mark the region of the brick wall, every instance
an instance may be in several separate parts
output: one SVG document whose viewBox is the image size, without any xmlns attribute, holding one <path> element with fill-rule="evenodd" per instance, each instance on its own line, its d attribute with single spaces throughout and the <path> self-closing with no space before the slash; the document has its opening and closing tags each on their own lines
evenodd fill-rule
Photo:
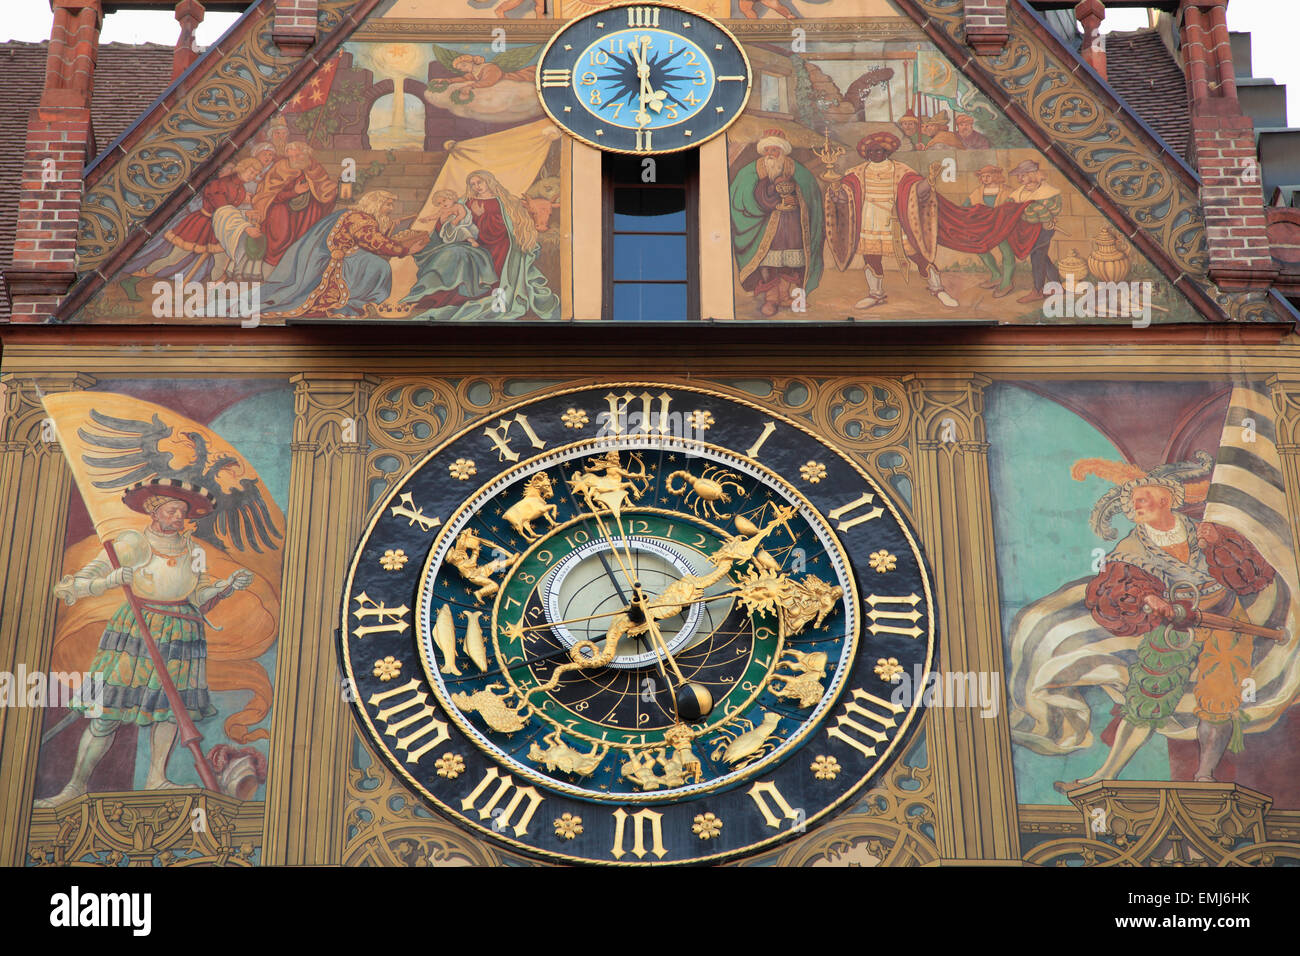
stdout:
<svg viewBox="0 0 1300 956">
<path fill-rule="evenodd" d="M 1201 197 L 1206 223 L 1206 238 L 1210 279 L 1224 289 L 1268 288 L 1278 273 L 1270 251 L 1261 180 L 1252 120 L 1243 114 L 1237 96 L 1225 17 L 1226 0 L 1184 0 L 1182 38 L 1192 110 L 1191 135 L 1192 158 L 1202 179 Z"/>
<path fill-rule="evenodd" d="M 1202 180 L 1201 195 L 1205 218 L 1211 277 L 1225 288 L 1243 287 L 1271 279 L 1275 271 L 1266 230 L 1267 225 L 1252 120 L 1247 116 L 1202 114 L 1192 116 L 1192 134 L 1197 166 Z"/>
<path fill-rule="evenodd" d="M 24 164 L 18 198 L 18 219 L 11 267 L 6 277 L 14 322 L 43 321 L 75 279 L 77 234 L 84 168 L 93 145 L 93 131 L 90 107 L 102 14 L 99 0 L 56 0 L 44 88 L 39 106 L 31 112 L 28 123 Z"/>
<path fill-rule="evenodd" d="M 275 0 L 275 20 L 273 30 L 273 38 L 284 55 L 301 55 L 315 42 L 317 26 L 317 0 Z"/>
<path fill-rule="evenodd" d="M 967 0 L 964 11 L 964 23 L 967 42 L 978 53 L 985 55 L 994 55 L 1001 52 L 1009 38 L 1006 7 L 1006 0 Z"/>
</svg>

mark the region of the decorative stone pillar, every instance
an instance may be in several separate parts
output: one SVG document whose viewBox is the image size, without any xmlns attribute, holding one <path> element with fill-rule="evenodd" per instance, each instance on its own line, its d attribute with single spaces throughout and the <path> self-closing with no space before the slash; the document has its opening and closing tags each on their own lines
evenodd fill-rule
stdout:
<svg viewBox="0 0 1300 956">
<path fill-rule="evenodd" d="M 980 707 L 938 707 L 928 713 L 927 749 L 934 771 L 937 842 L 945 862 L 959 863 L 994 860 L 1020 861 L 1020 850 L 1002 643 L 983 412 L 983 391 L 992 381 L 981 375 L 956 373 L 904 377 L 914 415 L 912 435 L 915 458 L 913 514 L 933 571 L 941 617 L 937 666 L 940 676 L 952 672 L 998 675 L 997 713 L 982 717 Z"/>
<path fill-rule="evenodd" d="M 13 674 L 23 665 L 27 671 L 48 671 L 57 605 L 52 589 L 60 576 L 69 497 L 74 482 L 51 429 L 43 425 L 46 415 L 35 388 L 47 394 L 88 388 L 95 380 L 88 376 L 71 372 L 19 377 L 11 374 L 0 377 L 0 555 L 0 670 Z M 40 708 L 0 707 L 0 866 L 20 866 L 24 864 L 44 710 Z"/>
<path fill-rule="evenodd" d="M 339 864 L 344 836 L 344 797 L 348 749 L 354 736 L 341 682 L 334 637 L 349 555 L 358 540 L 366 510 L 364 468 L 368 445 L 365 412 L 377 379 L 361 373 L 312 373 L 295 375 L 295 412 L 275 688 L 262 863 L 267 864 Z"/>
</svg>

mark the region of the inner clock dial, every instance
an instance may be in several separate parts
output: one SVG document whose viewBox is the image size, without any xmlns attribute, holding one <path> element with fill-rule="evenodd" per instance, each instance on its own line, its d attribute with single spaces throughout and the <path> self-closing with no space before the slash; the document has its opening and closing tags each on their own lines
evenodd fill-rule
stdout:
<svg viewBox="0 0 1300 956">
<path fill-rule="evenodd" d="M 629 129 L 663 129 L 687 121 L 706 106 L 715 86 L 716 76 L 710 59 L 699 46 L 684 37 L 651 28 L 618 31 L 591 44 L 577 58 L 572 81 L 574 94 L 589 112 L 608 124 Z"/>
<path fill-rule="evenodd" d="M 570 648 L 581 641 L 604 643 L 609 614 L 627 609 L 631 599 L 627 586 L 614 587 L 610 574 L 620 574 L 623 564 L 632 563 L 628 569 L 650 597 L 658 594 L 685 575 L 700 574 L 704 569 L 698 554 L 693 561 L 686 549 L 673 549 L 651 538 L 632 536 L 626 539 L 593 540 L 561 559 L 542 582 L 542 593 L 548 620 L 577 622 L 555 625 L 553 631 L 563 645 Z M 716 630 L 730 612 L 730 601 L 698 602 L 689 605 L 681 612 L 658 623 L 669 653 L 687 650 Z M 621 637 L 613 659 L 607 666 L 617 670 L 651 667 L 660 657 L 650 636 L 643 634 Z M 718 582 L 705 592 L 706 597 L 729 589 L 729 583 Z"/>
</svg>

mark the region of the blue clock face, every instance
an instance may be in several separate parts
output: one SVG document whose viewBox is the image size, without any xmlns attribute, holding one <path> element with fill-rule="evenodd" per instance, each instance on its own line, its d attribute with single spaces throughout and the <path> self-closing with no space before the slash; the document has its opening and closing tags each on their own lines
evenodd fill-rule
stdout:
<svg viewBox="0 0 1300 956">
<path fill-rule="evenodd" d="M 706 107 L 712 96 L 717 78 L 713 64 L 697 43 L 676 34 L 656 29 L 629 29 L 616 32 L 593 43 L 579 55 L 577 62 L 583 69 L 572 76 L 573 91 L 579 101 L 598 122 L 633 130 L 660 130 L 692 120 Z"/>
<path fill-rule="evenodd" d="M 537 85 L 545 109 L 558 124 L 575 137 L 603 149 L 617 152 L 662 153 L 694 148 L 725 129 L 743 110 L 750 87 L 750 69 L 743 51 L 727 31 L 709 19 L 673 7 L 639 5 L 609 8 L 574 21 L 561 30 L 541 56 Z"/>
</svg>

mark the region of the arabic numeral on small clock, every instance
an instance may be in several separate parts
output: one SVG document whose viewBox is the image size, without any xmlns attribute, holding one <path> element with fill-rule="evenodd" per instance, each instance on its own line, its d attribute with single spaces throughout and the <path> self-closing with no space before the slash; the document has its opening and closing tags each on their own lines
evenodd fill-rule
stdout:
<svg viewBox="0 0 1300 956">
<path fill-rule="evenodd" d="M 607 65 L 609 61 L 609 55 L 605 51 L 598 49 L 593 49 L 589 55 L 589 64 L 595 66 Z"/>
</svg>

